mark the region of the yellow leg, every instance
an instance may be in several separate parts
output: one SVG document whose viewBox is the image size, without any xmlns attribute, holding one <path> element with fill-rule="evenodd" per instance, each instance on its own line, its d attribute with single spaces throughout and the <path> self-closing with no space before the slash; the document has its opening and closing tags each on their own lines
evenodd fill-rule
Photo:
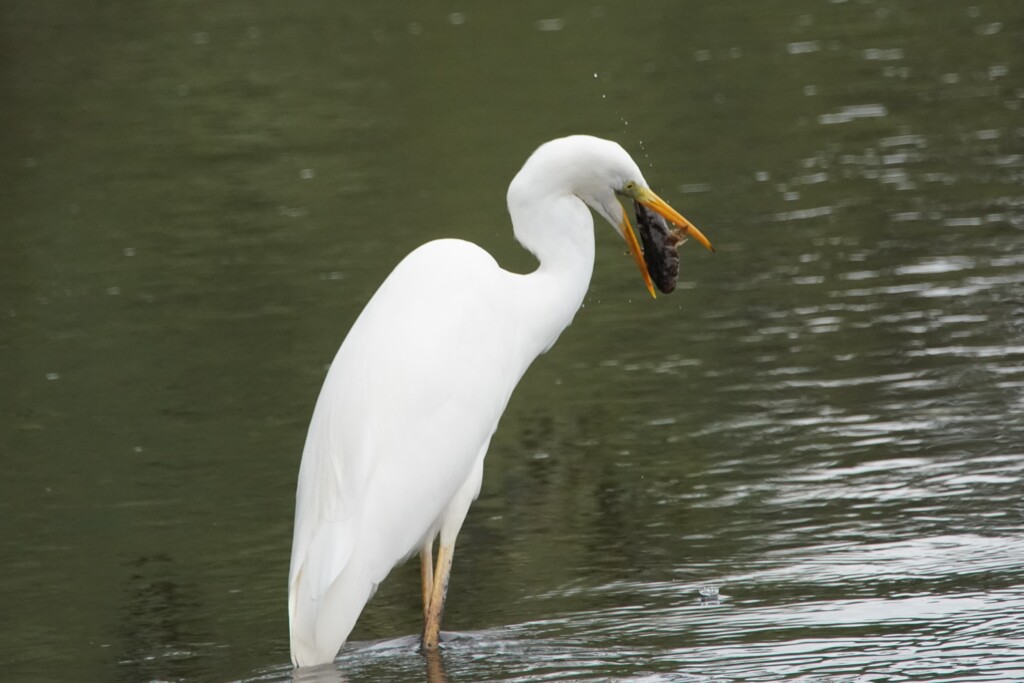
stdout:
<svg viewBox="0 0 1024 683">
<path fill-rule="evenodd" d="M 433 539 L 421 549 L 420 557 L 421 561 L 421 578 L 424 620 L 426 621 L 428 617 L 431 594 L 433 586 L 433 564 L 432 551 Z"/>
<path fill-rule="evenodd" d="M 454 550 L 454 543 L 450 546 L 439 544 L 437 562 L 433 577 L 433 583 L 429 603 L 426 614 L 421 644 L 422 649 L 427 652 L 437 649 L 439 641 L 440 625 L 445 605 L 445 601 Z"/>
</svg>

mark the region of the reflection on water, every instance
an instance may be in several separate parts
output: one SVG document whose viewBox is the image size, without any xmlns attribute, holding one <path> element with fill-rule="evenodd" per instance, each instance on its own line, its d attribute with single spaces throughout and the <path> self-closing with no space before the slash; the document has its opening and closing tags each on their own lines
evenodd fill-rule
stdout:
<svg viewBox="0 0 1024 683">
<path fill-rule="evenodd" d="M 1024 590 L 1012 576 L 1019 574 L 1024 544 L 1018 539 L 1012 544 L 982 536 L 948 536 L 887 543 L 821 543 L 810 556 L 805 548 L 767 553 L 754 571 L 716 576 L 731 594 L 726 601 L 711 605 L 699 599 L 701 587 L 683 582 L 617 582 L 589 588 L 569 587 L 536 597 L 543 603 L 565 597 L 576 603 L 613 601 L 613 608 L 584 609 L 484 631 L 462 633 L 447 642 L 441 660 L 422 660 L 414 638 L 349 645 L 334 668 L 316 672 L 313 680 L 337 680 L 415 679 L 442 680 L 445 667 L 458 672 L 458 680 L 492 680 L 497 671 L 503 680 L 681 680 L 822 681 L 897 680 L 948 672 L 951 680 L 1018 680 L 1024 672 L 1018 635 L 1024 624 Z M 290 672 L 280 668 L 252 680 L 290 680 Z"/>
<path fill-rule="evenodd" d="M 578 130 L 613 137 L 632 150 L 655 188 L 706 231 L 720 251 L 713 257 L 684 246 L 678 292 L 651 302 L 611 234 L 601 232 L 592 291 L 573 326 L 524 379 L 492 443 L 483 490 L 459 539 L 441 658 L 425 659 L 416 651 L 420 614 L 416 567 L 400 567 L 381 588 L 336 664 L 294 680 L 860 681 L 1024 681 L 1024 509 L 1024 158 L 1023 4 L 1006 0 L 917 5 L 899 2 L 645 3 L 643 17 L 633 8 L 572 2 L 561 8 L 379 8 L 316 0 L 285 11 L 264 2 L 93 13 L 83 29 L 71 4 L 14 2 L 1 29 L 7 50 L 0 85 L 10 125 L 0 128 L 0 318 L 0 449 L 8 476 L 1 482 L 0 663 L 14 679 L 175 680 L 289 680 L 285 593 L 293 491 L 302 439 L 324 368 L 363 302 L 404 253 L 432 236 L 461 236 L 479 242 L 512 270 L 533 267 L 511 240 L 503 205 L 506 182 L 539 141 Z"/>
</svg>

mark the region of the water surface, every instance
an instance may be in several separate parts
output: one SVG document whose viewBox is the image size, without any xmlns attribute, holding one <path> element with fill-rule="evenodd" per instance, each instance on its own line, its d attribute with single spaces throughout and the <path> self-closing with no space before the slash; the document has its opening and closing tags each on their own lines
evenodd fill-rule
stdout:
<svg viewBox="0 0 1024 683">
<path fill-rule="evenodd" d="M 482 492 L 460 536 L 445 626 L 451 633 L 440 662 L 416 654 L 420 614 L 417 567 L 402 567 L 381 587 L 325 681 L 1024 681 L 1024 446 L 1024 52 L 1024 6 L 1009 0 L 937 3 L 789 0 L 775 3 L 650 2 L 641 9 L 588 3 L 481 8 L 433 3 L 383 8 L 332 2 L 102 5 L 8 2 L 2 24 L 0 195 L 0 454 L 7 473 L 0 481 L 0 677 L 16 680 L 289 680 L 286 585 L 295 479 L 307 421 L 328 361 L 367 297 L 405 252 L 441 235 L 473 239 L 519 272 L 534 266 L 512 239 L 503 204 L 507 182 L 537 143 L 561 134 L 587 132 L 616 139 L 635 155 L 652 186 L 703 229 L 719 249 L 713 256 L 687 244 L 679 290 L 652 301 L 611 230 L 601 229 L 592 291 L 573 325 L 523 380 L 492 443 Z"/>
</svg>

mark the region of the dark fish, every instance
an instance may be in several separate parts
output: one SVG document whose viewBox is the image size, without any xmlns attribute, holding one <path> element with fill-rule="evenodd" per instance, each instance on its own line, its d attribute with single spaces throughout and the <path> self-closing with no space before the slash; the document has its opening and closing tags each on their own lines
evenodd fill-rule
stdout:
<svg viewBox="0 0 1024 683">
<path fill-rule="evenodd" d="M 635 212 L 638 225 L 645 262 L 652 280 L 661 293 L 670 293 L 675 289 L 679 273 L 679 259 L 677 248 L 685 238 L 681 233 L 669 226 L 664 218 L 648 209 L 641 203 L 634 201 Z"/>
</svg>

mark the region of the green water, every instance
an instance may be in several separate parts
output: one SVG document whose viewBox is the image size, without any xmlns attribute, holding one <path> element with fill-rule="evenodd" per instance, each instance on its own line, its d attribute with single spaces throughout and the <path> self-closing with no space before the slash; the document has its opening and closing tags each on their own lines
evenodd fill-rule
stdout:
<svg viewBox="0 0 1024 683">
<path fill-rule="evenodd" d="M 503 203 L 507 182 L 540 141 L 578 131 L 616 139 L 634 155 L 652 186 L 706 232 L 719 253 L 684 247 L 680 289 L 652 302 L 613 231 L 601 228 L 591 293 L 573 325 L 524 378 L 491 445 L 482 492 L 460 536 L 445 624 L 453 638 L 433 669 L 414 650 L 420 614 L 417 567 L 398 568 L 371 602 L 337 663 L 348 681 L 474 681 L 1024 681 L 1024 162 L 1024 6 L 1018 2 L 813 1 L 508 4 L 273 2 L 12 2 L 0 9 L 0 460 L 0 678 L 11 680 L 289 680 L 286 587 L 295 481 L 306 426 L 327 364 L 364 302 L 403 255 L 425 240 L 450 235 L 475 240 L 513 271 L 533 267 L 512 238 Z M 704 587 L 719 589 L 719 602 L 700 600 Z"/>
</svg>

